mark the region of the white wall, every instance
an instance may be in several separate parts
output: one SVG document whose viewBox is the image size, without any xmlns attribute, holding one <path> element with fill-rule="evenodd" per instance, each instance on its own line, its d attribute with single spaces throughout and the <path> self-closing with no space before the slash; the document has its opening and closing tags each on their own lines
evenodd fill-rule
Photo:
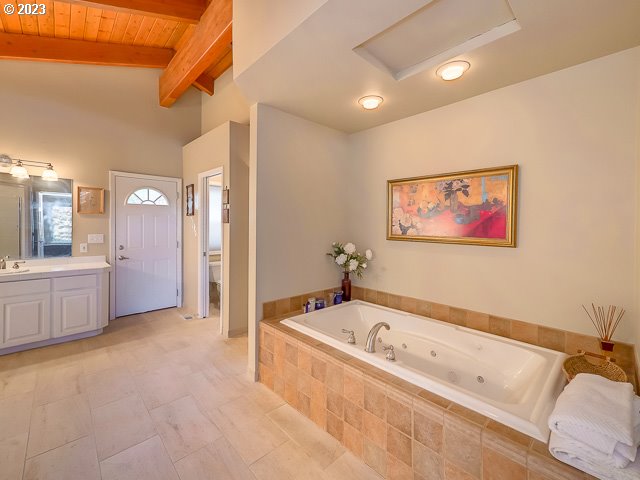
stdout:
<svg viewBox="0 0 640 480">
<path fill-rule="evenodd" d="M 348 159 L 346 134 L 288 114 L 266 105 L 252 106 L 251 137 L 251 205 L 256 217 L 250 217 L 250 225 L 256 225 L 250 233 L 250 265 L 256 276 L 249 289 L 256 303 L 250 303 L 250 328 L 255 327 L 255 321 L 261 318 L 262 302 L 328 287 L 339 281 L 340 273 L 323 253 L 329 251 L 331 242 L 348 238 L 349 225 L 346 211 L 347 187 L 346 171 Z M 249 350 L 252 355 L 254 343 Z M 252 356 L 248 365 L 253 365 Z M 250 342 L 253 335 L 250 329 Z"/>
<path fill-rule="evenodd" d="M 201 187 L 198 181 L 198 174 L 220 167 L 223 167 L 223 186 L 230 189 L 231 224 L 223 224 L 223 279 L 222 283 L 223 295 L 222 323 L 224 336 L 234 336 L 247 330 L 248 220 L 248 191 L 249 127 L 231 122 L 227 122 L 185 146 L 183 150 L 183 180 L 185 185 L 194 184 L 195 202 L 195 216 L 184 217 L 184 306 L 191 312 L 196 313 L 198 309 L 198 264 L 203 261 L 200 243 Z"/>
<path fill-rule="evenodd" d="M 233 28 L 234 68 L 237 76 L 239 75 L 293 30 L 316 10 L 328 0 L 233 0 Z"/>
<path fill-rule="evenodd" d="M 349 231 L 359 246 L 372 248 L 377 256 L 363 281 L 359 285 L 591 335 L 596 333 L 579 305 L 594 302 L 621 305 L 629 311 L 615 338 L 631 342 L 636 340 L 638 278 L 635 271 L 637 209 L 640 90 L 640 48 L 635 48 L 350 136 L 350 164 L 353 181 L 346 204 L 351 205 Z M 513 164 L 520 164 L 519 227 L 517 249 L 386 241 L 386 180 L 391 179 Z"/>
<path fill-rule="evenodd" d="M 157 175 L 180 177 L 182 145 L 197 137 L 200 131 L 200 95 L 195 90 L 189 91 L 169 110 L 158 105 L 158 82 L 160 70 L 10 61 L 3 60 L 0 65 L 0 152 L 14 157 L 53 163 L 60 177 L 73 179 L 75 186 L 108 187 L 110 169 Z M 106 255 L 108 251 L 108 191 L 105 212 L 101 215 L 77 215 L 74 205 L 73 244 L 73 255 L 80 255 L 78 243 L 87 242 L 88 233 L 105 233 L 105 244 L 90 244 L 88 255 Z M 42 169 L 31 169 L 30 173 L 39 175 Z"/>
<path fill-rule="evenodd" d="M 249 104 L 238 87 L 233 80 L 233 69 L 229 68 L 225 73 L 215 80 L 214 89 L 214 95 L 202 94 L 201 131 L 203 135 L 226 122 L 231 121 L 245 125 L 249 125 Z"/>
</svg>

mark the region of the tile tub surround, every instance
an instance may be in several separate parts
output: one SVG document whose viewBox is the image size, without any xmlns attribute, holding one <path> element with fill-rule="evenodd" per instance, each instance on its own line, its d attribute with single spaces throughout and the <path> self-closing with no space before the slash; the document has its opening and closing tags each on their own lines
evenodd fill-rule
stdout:
<svg viewBox="0 0 640 480">
<path fill-rule="evenodd" d="M 337 439 L 350 451 L 386 479 L 511 479 L 575 480 L 594 478 L 554 459 L 547 451 L 546 445 L 490 419 L 413 385 L 279 323 L 281 316 L 260 323 L 259 377 L 261 382 L 321 428 Z"/>
<path fill-rule="evenodd" d="M 380 305 L 485 332 L 562 352 L 572 355 L 577 353 L 578 349 L 599 353 L 599 339 L 596 337 L 505 318 L 414 298 L 353 286 L 352 291 L 352 300 L 361 300 Z M 338 287 L 263 303 L 263 319 L 269 319 L 281 315 L 302 313 L 302 306 L 310 296 L 325 298 L 328 293 L 341 289 Z M 635 363 L 634 346 L 623 342 L 616 342 L 613 356 L 620 367 L 624 369 L 630 382 L 634 384 L 634 389 L 638 391 L 637 369 Z"/>
</svg>

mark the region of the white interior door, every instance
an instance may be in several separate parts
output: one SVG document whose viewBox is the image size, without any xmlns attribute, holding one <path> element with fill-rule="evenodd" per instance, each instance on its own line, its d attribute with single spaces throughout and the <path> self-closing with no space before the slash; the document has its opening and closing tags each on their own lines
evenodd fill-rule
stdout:
<svg viewBox="0 0 640 480">
<path fill-rule="evenodd" d="M 117 317 L 148 311 L 178 306 L 179 293 L 179 250 L 177 226 L 179 181 L 175 179 L 158 180 L 147 177 L 116 176 L 114 193 L 115 207 L 115 259 L 115 312 Z"/>
</svg>

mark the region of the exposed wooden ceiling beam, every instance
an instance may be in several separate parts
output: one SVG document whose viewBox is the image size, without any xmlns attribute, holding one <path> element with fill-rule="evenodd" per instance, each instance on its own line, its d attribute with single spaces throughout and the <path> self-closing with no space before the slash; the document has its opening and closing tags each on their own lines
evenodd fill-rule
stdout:
<svg viewBox="0 0 640 480">
<path fill-rule="evenodd" d="M 207 68 L 221 60 L 227 52 L 228 48 L 232 41 L 232 0 L 215 0 L 210 3 L 190 39 L 179 49 L 162 75 L 159 82 L 160 96 L 160 105 L 167 107 L 171 106 Z"/>
<path fill-rule="evenodd" d="M 203 92 L 208 94 L 210 96 L 214 94 L 214 87 L 215 79 L 206 72 L 199 76 L 193 84 L 193 86 Z"/>
<path fill-rule="evenodd" d="M 154 16 L 181 22 L 186 23 L 198 23 L 206 8 L 206 2 L 203 0 L 95 0 L 91 1 L 85 0 L 68 0 L 73 3 L 96 8 L 102 8 L 129 13 L 142 14 Z"/>
<path fill-rule="evenodd" d="M 27 60 L 68 63 L 120 66 L 128 66 L 158 68 L 165 68 L 170 62 L 175 52 L 171 49 L 91 42 L 16 34 L 0 33 L 0 59 Z"/>
<path fill-rule="evenodd" d="M 232 66 L 233 62 L 233 55 L 232 50 L 230 47 L 228 53 L 218 62 L 208 69 L 207 73 L 213 78 L 215 79 L 222 75 L 226 70 Z"/>
</svg>

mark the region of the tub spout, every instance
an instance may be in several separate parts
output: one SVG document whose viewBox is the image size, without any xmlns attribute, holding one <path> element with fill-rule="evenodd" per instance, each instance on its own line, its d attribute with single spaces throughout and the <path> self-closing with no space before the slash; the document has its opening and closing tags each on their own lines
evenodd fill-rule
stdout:
<svg viewBox="0 0 640 480">
<path fill-rule="evenodd" d="M 375 353 L 375 344 L 376 340 L 379 330 L 383 327 L 389 330 L 390 328 L 389 324 L 385 322 L 379 322 L 372 327 L 369 333 L 367 338 L 365 351 L 369 353 Z"/>
</svg>

